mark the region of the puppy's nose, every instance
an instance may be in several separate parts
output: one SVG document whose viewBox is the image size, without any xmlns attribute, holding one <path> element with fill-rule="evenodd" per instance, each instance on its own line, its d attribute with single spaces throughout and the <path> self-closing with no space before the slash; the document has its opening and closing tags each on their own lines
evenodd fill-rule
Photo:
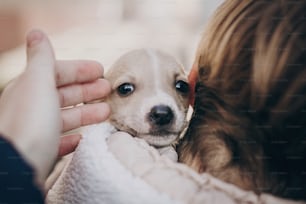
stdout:
<svg viewBox="0 0 306 204">
<path fill-rule="evenodd" d="M 174 116 L 172 111 L 170 107 L 163 105 L 157 105 L 159 106 L 154 106 L 151 110 L 149 114 L 149 121 L 155 125 L 161 126 L 170 124 L 172 121 Z"/>
</svg>

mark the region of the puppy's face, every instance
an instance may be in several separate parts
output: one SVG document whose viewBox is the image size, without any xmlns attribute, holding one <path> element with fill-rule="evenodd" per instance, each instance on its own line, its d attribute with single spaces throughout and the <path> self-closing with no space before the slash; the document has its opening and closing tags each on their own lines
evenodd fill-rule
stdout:
<svg viewBox="0 0 306 204">
<path fill-rule="evenodd" d="M 152 145 L 157 146 L 165 146 L 171 144 L 178 138 L 180 133 L 186 125 L 186 113 L 188 108 L 189 88 L 187 81 L 187 77 L 181 65 L 176 62 L 174 58 L 158 51 L 154 50 L 137 50 L 128 53 L 121 57 L 111 68 L 106 74 L 106 78 L 110 81 L 112 88 L 112 93 L 108 99 L 112 110 L 110 118 L 111 123 L 119 130 L 128 132 L 134 136 L 142 138 Z"/>
</svg>

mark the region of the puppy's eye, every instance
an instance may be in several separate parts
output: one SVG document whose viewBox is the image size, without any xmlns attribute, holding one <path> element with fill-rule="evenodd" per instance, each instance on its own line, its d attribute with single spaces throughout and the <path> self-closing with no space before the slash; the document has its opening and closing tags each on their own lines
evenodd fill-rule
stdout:
<svg viewBox="0 0 306 204">
<path fill-rule="evenodd" d="M 123 83 L 125 84 L 120 85 L 117 89 L 118 94 L 121 96 L 127 96 L 131 94 L 131 92 L 132 94 L 135 88 L 133 84 L 127 83 Z"/>
<path fill-rule="evenodd" d="M 189 86 L 187 82 L 180 80 L 176 82 L 175 86 L 177 91 L 182 92 L 180 93 L 187 94 L 189 91 Z"/>
</svg>

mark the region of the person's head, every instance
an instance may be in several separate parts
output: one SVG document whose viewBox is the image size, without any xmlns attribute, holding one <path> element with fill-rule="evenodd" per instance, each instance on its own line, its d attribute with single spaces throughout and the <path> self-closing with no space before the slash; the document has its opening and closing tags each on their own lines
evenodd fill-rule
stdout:
<svg viewBox="0 0 306 204">
<path fill-rule="evenodd" d="M 277 1 L 249 0 L 228 0 L 215 12 L 206 28 L 198 49 L 195 64 L 191 81 L 196 80 L 194 113 L 185 137 L 179 147 L 181 160 L 201 172 L 205 171 L 245 189 L 249 189 L 259 192 L 268 192 L 285 197 L 300 198 L 306 198 L 306 36 L 306 1 L 281 0 Z"/>
</svg>

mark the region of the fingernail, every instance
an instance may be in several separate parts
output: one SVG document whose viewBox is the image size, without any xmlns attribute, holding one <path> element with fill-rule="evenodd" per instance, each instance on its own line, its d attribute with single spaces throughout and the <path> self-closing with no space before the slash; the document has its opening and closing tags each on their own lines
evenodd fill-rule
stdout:
<svg viewBox="0 0 306 204">
<path fill-rule="evenodd" d="M 37 30 L 35 30 L 31 31 L 29 34 L 28 32 L 27 39 L 27 46 L 30 47 L 36 46 L 36 45 L 40 43 L 43 38 L 43 34 L 42 32 Z"/>
</svg>

